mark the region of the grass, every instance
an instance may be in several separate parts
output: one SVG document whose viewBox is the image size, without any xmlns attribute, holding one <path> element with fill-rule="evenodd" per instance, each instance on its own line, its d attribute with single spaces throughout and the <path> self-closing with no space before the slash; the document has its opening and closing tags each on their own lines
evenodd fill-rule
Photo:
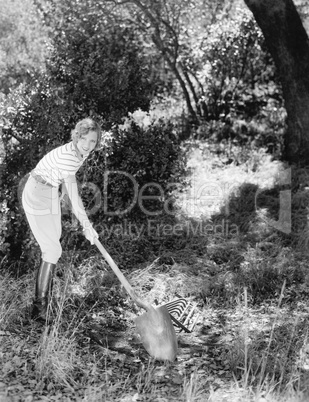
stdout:
<svg viewBox="0 0 309 402">
<path fill-rule="evenodd" d="M 309 369 L 308 322 L 309 277 L 307 271 L 307 227 L 304 221 L 307 206 L 300 201 L 306 198 L 307 175 L 303 174 L 304 183 L 292 189 L 292 211 L 294 230 L 289 234 L 281 233 L 270 224 L 278 215 L 278 192 L 274 191 L 286 167 L 262 151 L 252 151 L 244 161 L 240 150 L 232 147 L 228 156 L 209 145 L 198 143 L 191 144 L 190 168 L 192 172 L 192 186 L 178 196 L 178 220 L 182 225 L 182 232 L 164 239 L 156 256 L 149 252 L 149 260 L 126 274 L 139 295 L 147 301 L 161 303 L 175 298 L 176 294 L 194 299 L 201 313 L 194 335 L 179 335 L 180 354 L 176 363 L 154 362 L 145 352 L 135 337 L 131 321 L 140 312 L 121 288 L 108 267 L 97 254 L 88 254 L 77 267 L 68 252 L 58 266 L 50 312 L 54 320 L 47 328 L 29 322 L 35 271 L 16 278 L 3 268 L 0 275 L 0 397 L 20 398 L 29 401 L 41 400 L 129 402 L 136 401 L 225 402 L 300 402 L 308 400 Z M 234 232 L 227 228 L 223 220 L 234 226 Z M 259 195 L 259 205 L 255 204 L 257 191 Z M 232 156 L 234 163 L 226 163 Z"/>
</svg>

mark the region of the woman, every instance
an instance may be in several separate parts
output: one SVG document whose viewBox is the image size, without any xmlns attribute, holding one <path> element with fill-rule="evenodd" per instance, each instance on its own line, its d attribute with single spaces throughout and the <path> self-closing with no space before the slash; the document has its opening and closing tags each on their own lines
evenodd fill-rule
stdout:
<svg viewBox="0 0 309 402">
<path fill-rule="evenodd" d="M 59 192 L 59 185 L 63 186 L 61 191 L 68 195 L 72 206 L 72 211 L 82 225 L 85 237 L 93 244 L 98 235 L 88 218 L 78 191 L 75 174 L 90 154 L 99 147 L 101 139 L 101 128 L 95 121 L 89 118 L 85 118 L 77 123 L 71 134 L 72 141 L 53 150 L 45 155 L 31 172 L 22 194 L 22 202 L 30 228 L 41 249 L 42 259 L 36 278 L 35 295 L 31 317 L 40 321 L 46 321 L 48 304 L 55 267 L 62 253 L 62 248 L 60 243 L 61 231 L 61 212 Z"/>
</svg>

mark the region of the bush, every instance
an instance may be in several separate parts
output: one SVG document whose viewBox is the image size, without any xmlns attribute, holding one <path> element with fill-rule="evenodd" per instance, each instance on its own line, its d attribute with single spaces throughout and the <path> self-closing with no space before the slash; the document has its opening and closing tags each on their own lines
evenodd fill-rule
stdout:
<svg viewBox="0 0 309 402">
<path fill-rule="evenodd" d="M 162 214 L 164 208 L 167 212 L 173 206 L 165 204 L 169 197 L 182 179 L 184 172 L 184 160 L 180 157 L 181 151 L 180 145 L 176 136 L 173 131 L 173 126 L 168 123 L 159 122 L 156 124 L 150 124 L 147 128 L 143 128 L 132 121 L 129 127 L 125 130 L 117 128 L 113 130 L 113 138 L 107 161 L 107 169 L 112 172 L 117 171 L 123 172 L 130 175 L 130 180 L 133 180 L 138 192 L 138 201 L 129 213 L 130 217 L 139 216 L 143 219 Z M 132 183 L 127 184 L 128 179 L 122 176 L 112 178 L 108 186 L 108 207 L 112 210 L 122 210 L 128 207 L 128 203 L 132 198 Z M 144 197 L 151 197 L 148 200 Z"/>
<path fill-rule="evenodd" d="M 207 120 L 217 119 L 232 115 L 245 118 L 256 116 L 267 103 L 269 98 L 282 101 L 282 95 L 274 64 L 270 55 L 266 48 L 262 32 L 258 27 L 251 14 L 246 10 L 240 10 L 233 18 L 221 19 L 211 26 L 204 39 L 203 48 L 203 69 L 200 74 L 204 87 L 207 116 L 205 116 Z"/>
<path fill-rule="evenodd" d="M 284 135 L 286 113 L 284 107 L 281 85 L 272 59 L 265 45 L 265 41 L 262 33 L 248 10 L 239 10 L 237 14 L 231 18 L 223 18 L 211 26 L 204 38 L 202 45 L 202 58 L 200 48 L 196 49 L 194 54 L 198 57 L 200 65 L 199 79 L 204 89 L 203 95 L 200 100 L 200 104 L 203 111 L 201 125 L 198 129 L 196 135 L 200 138 L 211 138 L 217 142 L 224 141 L 231 141 L 238 144 L 252 143 L 258 147 L 264 147 L 273 153 L 280 153 Z"/>
</svg>

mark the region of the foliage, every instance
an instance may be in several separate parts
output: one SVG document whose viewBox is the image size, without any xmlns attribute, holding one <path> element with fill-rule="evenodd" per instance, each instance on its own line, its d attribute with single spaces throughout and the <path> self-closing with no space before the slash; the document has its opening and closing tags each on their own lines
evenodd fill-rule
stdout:
<svg viewBox="0 0 309 402">
<path fill-rule="evenodd" d="M 53 81 L 53 85 L 62 88 L 63 94 L 68 96 L 67 102 L 74 103 L 75 108 L 84 113 L 92 112 L 112 122 L 119 122 L 128 112 L 132 112 L 139 107 L 147 111 L 149 107 L 151 89 L 147 80 L 147 70 L 145 61 L 139 54 L 139 49 L 134 43 L 134 33 L 128 29 L 115 28 L 108 31 L 98 33 L 88 38 L 87 35 L 80 37 L 80 28 L 78 25 L 75 33 L 69 31 L 65 43 L 61 43 L 56 46 L 52 55 L 48 69 Z"/>
<path fill-rule="evenodd" d="M 154 2 L 140 1 L 116 2 L 118 10 L 125 9 L 137 23 L 139 31 L 143 32 L 148 51 L 153 51 L 152 42 L 168 67 L 168 75 L 164 71 L 165 83 L 165 91 L 175 97 L 182 93 L 182 98 L 186 105 L 186 110 L 190 123 L 186 128 L 186 133 L 182 133 L 184 138 L 190 136 L 190 125 L 198 127 L 200 137 L 208 137 L 208 122 L 226 123 L 225 134 L 236 141 L 244 139 L 251 141 L 253 136 L 263 131 L 258 140 L 271 148 L 279 148 L 276 142 L 282 142 L 280 136 L 285 127 L 281 89 L 272 58 L 266 48 L 263 36 L 252 16 L 244 6 L 238 5 L 235 10 L 231 4 L 225 8 L 223 2 L 196 1 L 176 2 L 165 0 Z M 243 120 L 246 125 L 252 123 L 259 128 L 257 133 L 248 127 L 249 133 L 234 133 L 234 121 Z M 275 113 L 280 117 L 279 135 L 276 134 L 277 128 L 273 120 Z M 174 81 L 177 85 L 169 86 L 171 73 L 174 77 Z"/>
<path fill-rule="evenodd" d="M 116 6 L 115 10 L 121 13 L 125 12 L 134 23 L 143 39 L 144 48 L 148 55 L 151 62 L 153 62 L 158 71 L 153 71 L 153 77 L 158 75 L 164 81 L 164 85 L 159 86 L 156 93 L 160 96 L 166 91 L 170 95 L 176 96 L 181 93 L 187 109 L 187 113 L 193 122 L 197 123 L 198 103 L 200 88 L 200 83 L 196 81 L 196 66 L 191 54 L 193 46 L 199 46 L 199 35 L 212 21 L 216 19 L 218 14 L 225 6 L 224 0 L 214 2 L 207 0 L 184 1 L 162 0 L 155 1 L 145 0 L 141 1 L 137 0 L 131 1 L 107 1 Z"/>
<path fill-rule="evenodd" d="M 283 103 L 281 89 L 273 62 L 265 46 L 264 39 L 252 16 L 246 11 L 239 9 L 237 14 L 231 18 L 224 18 L 211 26 L 200 40 L 200 46 L 196 46 L 193 51 L 193 59 L 197 60 L 199 64 L 198 78 L 203 88 L 203 94 L 200 99 L 200 103 L 203 117 L 203 123 L 196 133 L 201 138 L 208 138 L 212 136 L 215 141 L 228 140 L 239 143 L 250 142 L 254 141 L 258 146 L 266 146 L 272 152 L 281 152 L 286 116 Z"/>
<path fill-rule="evenodd" d="M 232 18 L 225 18 L 212 25 L 200 41 L 202 47 L 194 49 L 193 57 L 198 57 L 200 68 L 199 77 L 204 89 L 204 95 L 207 108 L 205 117 L 209 119 L 217 119 L 221 116 L 226 116 L 233 113 L 239 116 L 248 117 L 255 116 L 261 105 L 265 105 L 265 97 L 272 97 L 280 100 L 280 93 L 275 81 L 275 68 L 270 56 L 265 48 L 264 39 L 252 16 L 248 12 L 240 11 Z"/>
<path fill-rule="evenodd" d="M 30 82 L 37 73 L 45 68 L 45 60 L 47 53 L 48 32 L 31 0 L 18 1 L 14 0 L 0 0 L 0 7 L 1 11 L 0 18 L 0 92 L 7 94 L 13 89 L 23 82 Z"/>
<path fill-rule="evenodd" d="M 257 136 L 259 143 L 277 151 L 281 148 L 284 117 L 281 93 L 272 61 L 265 47 L 263 38 L 252 18 L 240 5 L 233 14 L 229 14 L 232 3 L 228 5 L 221 1 L 214 3 L 206 0 L 179 2 L 163 0 L 154 3 L 135 1 L 98 3 L 92 0 L 82 2 L 78 0 L 54 1 L 35 0 L 35 4 L 40 11 L 41 18 L 50 37 L 48 69 L 53 77 L 52 86 L 57 85 L 60 92 L 72 102 L 77 103 L 80 111 L 86 114 L 89 109 L 94 113 L 103 114 L 105 119 L 120 121 L 127 109 L 132 112 L 139 107 L 147 111 L 152 95 L 172 94 L 176 98 L 182 90 L 182 99 L 193 106 L 191 112 L 200 116 L 198 132 L 199 138 L 210 137 L 209 125 L 219 124 L 216 141 L 228 137 L 237 142 L 250 141 Z M 189 137 L 193 119 L 182 126 L 182 138 Z M 244 122 L 245 132 L 238 130 L 238 121 Z M 94 93 L 98 100 L 94 105 L 90 100 Z M 105 84 L 113 80 L 113 91 Z M 105 66 L 104 72 L 98 69 L 98 65 Z M 279 127 L 273 120 L 279 121 Z"/>
<path fill-rule="evenodd" d="M 113 122 L 119 122 L 128 113 L 140 108 L 147 111 L 156 83 L 156 78 L 150 77 L 152 64 L 145 49 L 142 38 L 134 23 L 129 20 L 127 10 L 116 14 L 113 6 L 108 2 L 100 3 L 93 0 L 81 1 L 77 0 L 55 1 L 48 3 L 38 0 L 37 5 L 41 10 L 45 23 L 52 33 L 52 44 L 48 61 L 48 74 L 53 77 L 53 84 L 61 87 L 74 103 L 82 110 L 89 110 Z M 96 103 L 90 100 L 96 98 Z"/>
<path fill-rule="evenodd" d="M 144 194 L 145 198 L 153 194 L 155 198 L 144 205 L 145 209 L 154 214 L 162 214 L 165 201 L 176 188 L 179 183 L 183 180 L 185 171 L 185 160 L 180 157 L 181 153 L 180 145 L 171 124 L 160 121 L 156 123 L 149 122 L 149 126 L 142 126 L 132 119 L 127 119 L 124 131 L 122 128 L 113 130 L 113 136 L 107 161 L 107 169 L 112 172 L 117 170 L 128 173 L 133 176 L 139 188 L 139 190 L 144 187 Z M 127 188 L 123 187 L 123 182 L 122 178 L 118 184 L 111 182 L 108 189 L 110 206 L 112 210 L 123 209 L 126 205 L 127 200 L 131 198 Z M 159 191 L 156 191 L 156 186 Z"/>
</svg>

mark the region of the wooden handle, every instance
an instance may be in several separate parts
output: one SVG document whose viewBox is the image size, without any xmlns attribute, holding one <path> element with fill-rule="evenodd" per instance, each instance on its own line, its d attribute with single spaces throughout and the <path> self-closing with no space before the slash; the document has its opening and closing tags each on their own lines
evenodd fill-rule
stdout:
<svg viewBox="0 0 309 402">
<path fill-rule="evenodd" d="M 94 238 L 94 243 L 97 247 L 101 253 L 120 281 L 126 290 L 127 292 L 136 304 L 147 311 L 150 307 L 140 299 L 136 294 L 130 284 L 126 278 L 120 270 L 109 254 L 97 238 Z"/>
</svg>

